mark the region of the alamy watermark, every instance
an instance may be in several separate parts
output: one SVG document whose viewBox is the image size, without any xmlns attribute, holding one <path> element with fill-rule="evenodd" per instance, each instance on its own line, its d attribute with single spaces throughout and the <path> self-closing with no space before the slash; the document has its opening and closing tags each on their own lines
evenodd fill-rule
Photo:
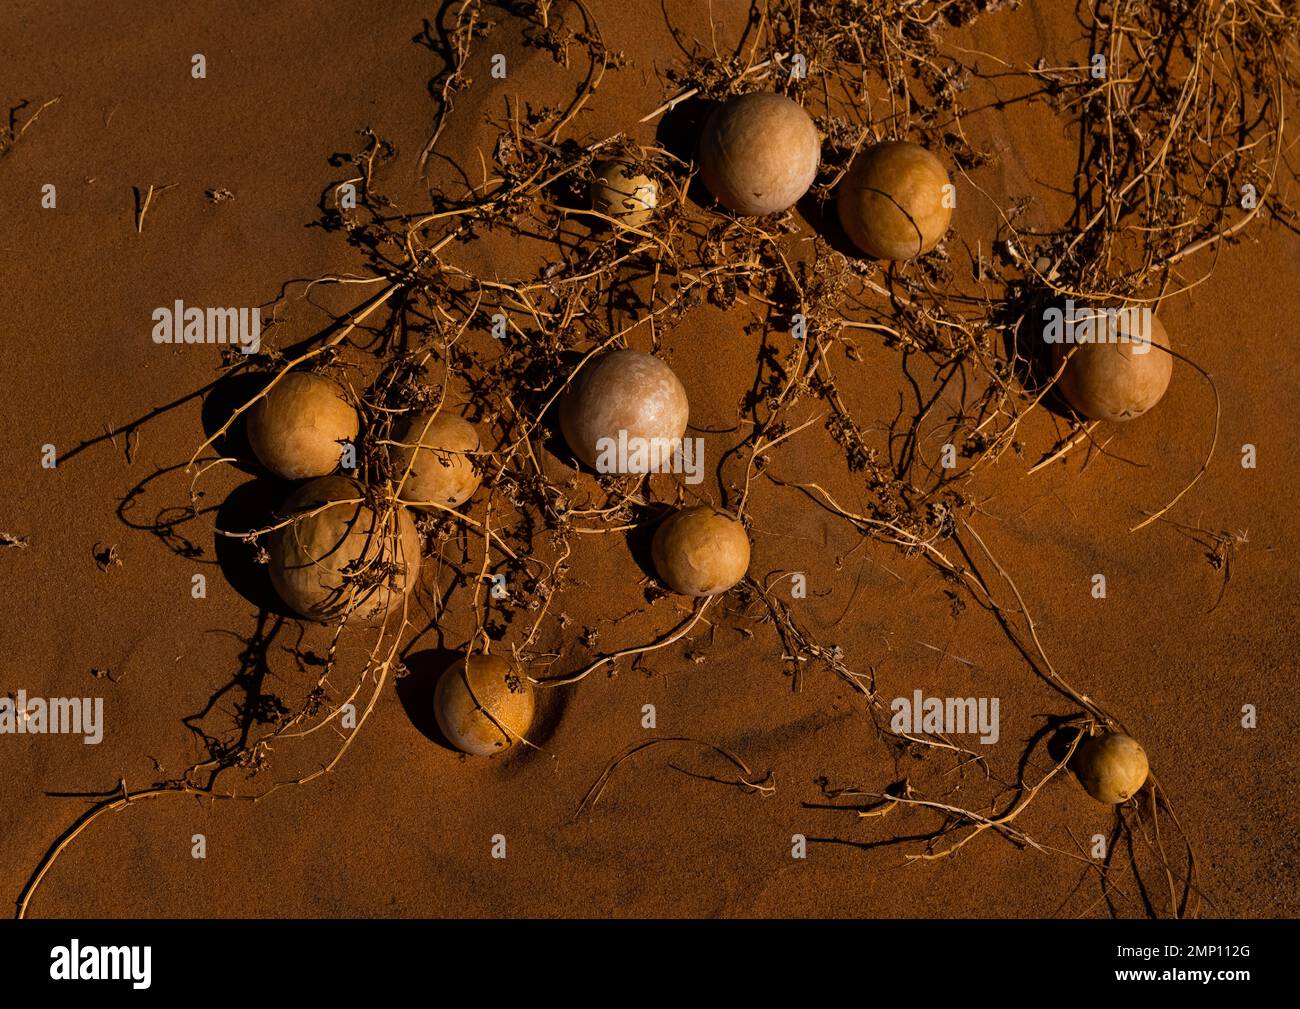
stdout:
<svg viewBox="0 0 1300 1009">
<path fill-rule="evenodd" d="M 1000 698 L 972 697 L 924 697 L 921 690 L 916 689 L 911 697 L 897 697 L 891 703 L 891 731 L 900 735 L 933 734 L 979 734 L 979 741 L 984 744 L 996 744 L 1000 736 Z"/>
<path fill-rule="evenodd" d="M 627 430 L 620 430 L 616 438 L 605 436 L 596 441 L 597 457 L 595 467 L 598 472 L 605 474 L 677 473 L 685 475 L 685 482 L 692 485 L 701 483 L 704 476 L 704 438 L 647 438 L 628 435 Z"/>
<path fill-rule="evenodd" d="M 25 690 L 18 690 L 16 697 L 0 697 L 0 734 L 59 734 L 82 735 L 85 745 L 97 745 L 103 740 L 103 698 L 29 698 Z"/>
<path fill-rule="evenodd" d="M 1133 354 L 1146 354 L 1151 348 L 1151 309 L 1139 305 L 1120 308 L 1096 308 L 1088 306 L 1076 306 L 1073 299 L 1066 299 L 1065 307 L 1051 306 L 1044 311 L 1043 341 L 1051 344 L 1134 343 Z"/>
<path fill-rule="evenodd" d="M 245 355 L 260 351 L 260 308 L 209 307 L 205 309 L 186 305 L 178 298 L 172 307 L 160 307 L 154 310 L 151 317 L 155 323 L 152 334 L 155 344 L 237 344 Z"/>
<path fill-rule="evenodd" d="M 51 962 L 49 974 L 52 980 L 131 980 L 133 988 L 139 990 L 148 989 L 151 984 L 151 946 L 111 946 L 83 945 L 74 938 L 67 946 L 54 946 L 50 952 Z"/>
</svg>

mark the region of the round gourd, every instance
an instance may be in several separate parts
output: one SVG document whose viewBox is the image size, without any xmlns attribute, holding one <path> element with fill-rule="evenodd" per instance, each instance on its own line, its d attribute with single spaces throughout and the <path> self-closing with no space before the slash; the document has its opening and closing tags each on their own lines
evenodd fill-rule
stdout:
<svg viewBox="0 0 1300 1009">
<path fill-rule="evenodd" d="M 268 469 L 284 479 L 295 480 L 328 475 L 338 466 L 345 442 L 354 442 L 359 430 L 359 417 L 338 384 L 323 376 L 302 372 L 290 372 L 274 385 L 250 410 L 247 426 L 248 440 L 259 461 Z"/>
<path fill-rule="evenodd" d="M 382 619 L 391 609 L 400 608 L 403 597 L 415 585 L 420 565 L 420 539 L 406 507 L 395 503 L 389 521 L 384 524 L 370 507 L 354 499 L 364 499 L 364 490 L 358 482 L 341 476 L 327 476 L 312 481 L 295 490 L 281 509 L 281 517 L 303 516 L 271 533 L 268 544 L 270 579 L 281 599 L 296 612 L 312 620 L 325 621 L 347 614 L 368 623 Z M 392 572 L 383 569 L 392 564 Z"/>
<path fill-rule="evenodd" d="M 1076 769 L 1083 786 L 1092 797 L 1102 803 L 1114 804 L 1126 801 L 1138 792 L 1146 781 L 1149 769 L 1147 756 L 1138 742 L 1129 736 L 1118 733 L 1109 733 L 1091 739 L 1083 745 L 1076 757 Z"/>
<path fill-rule="evenodd" d="M 646 175 L 634 173 L 626 163 L 618 160 L 607 160 L 597 164 L 594 169 L 595 177 L 591 187 L 592 208 L 631 227 L 641 227 L 650 221 L 657 202 L 657 187 L 655 182 Z"/>
<path fill-rule="evenodd" d="M 630 445 L 639 439 L 647 443 L 680 439 L 686 431 L 689 409 L 685 389 L 668 365 L 652 355 L 630 350 L 616 350 L 593 358 L 577 374 L 560 402 L 560 425 L 566 441 L 576 456 L 589 466 L 596 467 L 606 438 L 618 442 L 621 432 L 625 432 Z"/>
<path fill-rule="evenodd" d="M 887 142 L 872 146 L 857 155 L 837 191 L 837 209 L 842 226 L 855 245 L 871 257 L 892 260 L 908 260 L 929 251 L 942 239 L 948 228 L 952 214 L 948 174 L 939 160 L 923 147 L 909 142 Z"/>
<path fill-rule="evenodd" d="M 727 591 L 746 575 L 750 557 L 750 542 L 741 523 L 706 506 L 697 506 L 678 510 L 665 519 L 656 530 L 651 544 L 652 560 L 661 579 L 675 591 L 689 596 L 700 597 Z"/>
<path fill-rule="evenodd" d="M 480 756 L 489 755 L 506 749 L 529 732 L 535 711 L 533 685 L 508 662 L 498 656 L 476 654 L 458 658 L 442 673 L 435 690 L 434 703 L 437 723 L 449 742 L 465 753 Z"/>
<path fill-rule="evenodd" d="M 784 211 L 795 204 L 807 191 L 816 176 L 820 155 L 820 139 L 812 119 L 800 105 L 779 94 L 761 92 L 732 97 L 711 113 L 703 129 L 699 150 L 700 176 L 705 186 L 720 203 L 741 215 L 758 216 Z"/>
<path fill-rule="evenodd" d="M 418 509 L 433 512 L 439 510 L 428 502 L 454 508 L 468 500 L 479 486 L 482 478 L 472 462 L 472 454 L 480 449 L 480 440 L 474 427 L 462 418 L 443 409 L 436 412 L 424 411 L 404 416 L 393 425 L 392 440 L 396 443 L 391 449 L 390 458 L 394 480 L 400 480 L 398 498 Z"/>
<path fill-rule="evenodd" d="M 1081 414 L 1094 420 L 1121 421 L 1139 417 L 1157 404 L 1167 390 L 1172 374 L 1173 358 L 1168 352 L 1171 343 L 1163 325 L 1150 311 L 1119 311 L 1117 333 L 1128 341 L 1052 344 L 1053 373 L 1070 355 L 1056 387 L 1071 406 Z M 1140 315 L 1150 322 L 1145 326 L 1138 322 Z M 1105 320 L 1099 320 L 1101 328 L 1108 328 Z"/>
</svg>

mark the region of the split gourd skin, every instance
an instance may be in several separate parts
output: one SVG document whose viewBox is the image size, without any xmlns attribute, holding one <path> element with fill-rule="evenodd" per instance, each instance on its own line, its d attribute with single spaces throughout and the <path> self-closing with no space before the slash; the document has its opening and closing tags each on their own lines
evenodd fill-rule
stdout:
<svg viewBox="0 0 1300 1009">
<path fill-rule="evenodd" d="M 618 350 L 603 354 L 589 361 L 576 375 L 560 402 L 560 425 L 566 441 L 579 460 L 594 468 L 600 456 L 600 439 L 609 438 L 617 442 L 621 431 L 625 431 L 629 440 L 640 439 L 647 441 L 680 439 L 686 431 L 689 407 L 684 387 L 669 366 L 652 355 L 630 350 Z"/>
<path fill-rule="evenodd" d="M 909 260 L 933 249 L 946 234 L 952 214 L 950 179 L 941 162 L 925 148 L 910 142 L 895 141 L 877 144 L 858 153 L 838 189 L 837 208 L 841 225 L 854 244 L 871 257 L 889 260 Z"/>
<path fill-rule="evenodd" d="M 1068 403 L 1081 414 L 1093 420 L 1122 421 L 1141 416 L 1157 404 L 1168 388 L 1173 366 L 1169 337 L 1163 325 L 1152 313 L 1148 313 L 1149 331 L 1144 337 L 1133 332 L 1137 327 L 1131 315 L 1126 312 L 1119 314 L 1118 334 L 1129 337 L 1129 342 L 1058 343 L 1052 345 L 1053 372 L 1066 365 L 1055 386 Z"/>
<path fill-rule="evenodd" d="M 467 754 L 485 756 L 508 749 L 517 738 L 526 738 L 534 718 L 535 700 L 533 685 L 512 664 L 498 656 L 476 654 L 468 657 L 458 657 L 442 674 L 435 689 L 434 703 L 437 722 L 448 742 Z"/>
<path fill-rule="evenodd" d="M 415 586 L 421 562 L 420 540 L 407 508 L 396 503 L 386 523 L 364 502 L 365 490 L 358 482 L 341 476 L 327 476 L 308 482 L 293 493 L 280 511 L 280 517 L 302 516 L 270 534 L 268 548 L 271 582 L 282 600 L 302 617 L 323 622 L 347 614 L 365 622 L 375 622 L 401 607 L 404 596 Z"/>
<path fill-rule="evenodd" d="M 750 544 L 742 523 L 705 506 L 677 510 L 659 525 L 652 540 L 652 561 L 661 579 L 674 591 L 688 596 L 701 597 L 727 591 L 744 577 L 749 566 Z"/>
<path fill-rule="evenodd" d="M 820 139 L 812 119 L 800 105 L 775 93 L 759 92 L 730 98 L 712 113 L 705 125 L 699 147 L 700 176 L 705 186 L 718 202 L 741 215 L 762 216 L 789 209 L 806 193 L 815 178 L 820 158 Z"/>
<path fill-rule="evenodd" d="M 399 481 L 398 498 L 421 511 L 437 512 L 436 504 L 456 508 L 469 499 L 480 485 L 481 477 L 473 462 L 473 454 L 480 449 L 480 440 L 476 429 L 461 417 L 442 409 L 436 412 L 423 411 L 407 415 L 393 425 L 390 461 L 394 480 Z"/>
<path fill-rule="evenodd" d="M 1085 790 L 1097 801 L 1108 804 L 1115 804 L 1127 801 L 1141 789 L 1147 780 L 1149 768 L 1147 756 L 1138 742 L 1131 737 L 1118 733 L 1108 733 L 1088 740 L 1076 756 L 1076 770 Z"/>
<path fill-rule="evenodd" d="M 279 381 L 250 409 L 247 427 L 248 440 L 259 461 L 270 471 L 289 481 L 323 476 L 332 473 L 339 464 L 344 442 L 354 442 L 359 431 L 359 417 L 338 384 L 323 376 L 302 372 L 290 372 Z"/>
<path fill-rule="evenodd" d="M 650 221 L 657 203 L 657 185 L 648 176 L 632 172 L 626 163 L 618 160 L 609 160 L 598 163 L 594 169 L 595 178 L 591 188 L 592 208 L 628 226 L 640 228 Z"/>
</svg>

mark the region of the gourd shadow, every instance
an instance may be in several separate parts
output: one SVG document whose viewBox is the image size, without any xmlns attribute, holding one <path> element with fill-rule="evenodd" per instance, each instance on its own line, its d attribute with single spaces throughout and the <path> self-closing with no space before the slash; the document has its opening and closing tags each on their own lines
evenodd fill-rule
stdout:
<svg viewBox="0 0 1300 1009">
<path fill-rule="evenodd" d="M 560 382 L 573 374 L 584 355 L 576 351 L 562 351 L 559 355 L 556 377 L 548 383 L 532 405 L 539 408 L 555 395 L 555 400 L 540 421 L 540 431 L 542 446 L 545 452 L 577 471 L 595 472 L 580 461 L 569 446 L 564 436 L 560 419 L 560 412 L 567 390 L 556 395 L 560 388 Z"/>
<path fill-rule="evenodd" d="M 1046 391 L 1055 370 L 1051 357 L 1051 348 L 1044 338 L 1047 312 L 1052 309 L 1064 312 L 1066 305 L 1065 298 L 1048 288 L 1035 285 L 1027 285 L 1009 290 L 1007 298 L 995 307 L 990 322 L 1000 328 L 1003 335 L 1003 346 L 1015 378 L 1028 395 L 1035 396 Z M 1074 414 L 1053 388 L 1041 399 L 1041 405 L 1057 416 L 1071 420 Z"/>
<path fill-rule="evenodd" d="M 434 697 L 438 680 L 442 674 L 462 653 L 439 646 L 422 650 L 403 656 L 402 660 L 407 672 L 395 681 L 396 693 L 411 724 L 429 740 L 448 750 L 456 750 L 441 730 L 435 715 Z"/>
<path fill-rule="evenodd" d="M 267 564 L 257 562 L 257 547 L 237 537 L 215 533 L 216 560 L 227 581 L 238 594 L 261 609 L 285 617 L 296 616 L 281 600 L 272 585 Z M 244 533 L 274 524 L 276 510 L 282 503 L 288 490 L 276 480 L 250 480 L 233 490 L 217 510 L 215 518 L 216 529 L 228 533 Z"/>
<path fill-rule="evenodd" d="M 1076 724 L 1054 725 L 1050 726 L 1053 731 L 1047 742 L 1047 751 L 1049 756 L 1053 761 L 1058 763 L 1066 757 L 1071 748 L 1077 742 L 1080 747 L 1085 740 L 1085 734 L 1083 729 Z M 1079 755 L 1076 747 L 1074 759 Z"/>
<path fill-rule="evenodd" d="M 875 261 L 855 245 L 844 229 L 840 220 L 834 196 L 824 197 L 809 191 L 797 202 L 795 208 L 812 231 L 835 251 L 852 260 Z M 888 268 L 888 263 L 881 262 L 882 268 Z"/>
<path fill-rule="evenodd" d="M 201 420 L 205 437 L 211 437 L 227 423 L 239 408 L 260 394 L 275 376 L 271 372 L 240 372 L 223 376 L 214 383 L 203 400 L 201 411 Z M 256 473 L 263 472 L 248 440 L 246 426 L 249 410 L 234 418 L 229 430 L 214 442 L 211 448 L 220 456 L 233 458 L 231 465 L 245 472 Z"/>
<path fill-rule="evenodd" d="M 435 710 L 435 695 L 438 682 L 446 670 L 463 657 L 463 651 L 438 646 L 414 651 L 402 657 L 407 673 L 395 682 L 399 700 L 412 725 L 429 740 L 454 753 L 460 752 L 447 738 L 437 721 Z M 533 723 L 526 733 L 527 741 L 542 748 L 554 735 L 567 705 L 565 690 L 533 687 L 536 707 Z M 509 760 L 512 764 L 527 762 L 540 753 L 525 743 L 517 742 L 502 753 L 487 759 Z M 520 669 L 526 676 L 528 669 Z"/>
<path fill-rule="evenodd" d="M 646 589 L 647 602 L 662 594 L 656 586 L 661 586 L 662 582 L 654 566 L 652 547 L 653 539 L 660 523 L 670 512 L 668 508 L 661 506 L 638 509 L 635 518 L 636 526 L 627 532 L 625 539 L 628 551 L 634 562 L 640 569 L 654 584 Z"/>
<path fill-rule="evenodd" d="M 593 472 L 581 462 L 573 452 L 564 437 L 558 421 L 558 416 L 548 416 L 543 422 L 543 439 L 542 446 L 545 452 L 571 468 L 576 472 Z"/>
<path fill-rule="evenodd" d="M 698 143 L 705 123 L 709 116 L 720 103 L 695 96 L 676 105 L 662 116 L 655 132 L 655 141 L 659 146 L 684 163 L 698 166 Z M 697 171 L 690 180 L 686 193 L 687 198 L 700 207 L 712 208 L 718 205 L 701 180 Z"/>
<path fill-rule="evenodd" d="M 556 207 L 568 212 L 558 234 L 552 235 L 535 234 L 537 238 L 560 243 L 562 251 L 579 252 L 591 239 L 602 237 L 612 231 L 612 226 L 602 219 L 586 213 L 591 207 L 592 166 L 565 173 L 545 184 L 541 191 Z M 580 146 L 571 141 L 564 141 L 559 145 L 560 150 L 575 158 L 581 157 L 583 152 Z"/>
</svg>

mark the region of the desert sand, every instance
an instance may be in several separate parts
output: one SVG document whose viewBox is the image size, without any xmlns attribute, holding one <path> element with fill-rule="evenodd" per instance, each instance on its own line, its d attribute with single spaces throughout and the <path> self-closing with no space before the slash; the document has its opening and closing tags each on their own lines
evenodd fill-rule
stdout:
<svg viewBox="0 0 1300 1009">
<path fill-rule="evenodd" d="M 332 631 L 286 615 L 244 546 L 213 532 L 257 523 L 289 492 L 244 456 L 205 475 L 197 516 L 189 511 L 189 458 L 232 402 L 219 347 L 154 344 L 150 313 L 172 303 L 263 306 L 265 344 L 284 348 L 319 335 L 383 288 L 310 279 L 374 276 L 376 255 L 328 221 L 333 190 L 380 137 L 390 148 L 371 165 L 395 215 L 427 213 L 433 192 L 460 195 L 483 180 L 503 120 L 519 108 L 567 105 L 588 70 L 581 44 L 559 65 L 524 16 L 496 7 L 424 173 L 418 165 L 437 118 L 443 55 L 421 39 L 454 5 L 289 3 L 214 16 L 203 4 L 179 4 L 162 14 L 123 4 L 89 17 L 68 5 L 2 4 L 8 37 L 0 87 L 19 124 L 56 96 L 0 160 L 0 258 L 4 271 L 6 465 L 0 471 L 0 530 L 26 543 L 0 549 L 4 694 L 104 698 L 105 737 L 0 735 L 0 888 L 16 902 L 53 843 L 98 799 L 145 790 L 209 756 L 207 740 L 248 741 L 300 703 L 331 647 Z M 1092 801 L 1071 773 L 1054 776 L 1013 824 L 1049 851 L 985 830 L 949 858 L 915 862 L 970 833 L 932 809 L 901 806 L 878 818 L 856 815 L 905 778 L 919 796 L 989 814 L 1007 810 L 1019 772 L 1033 783 L 1053 767 L 1042 731 L 1080 708 L 1045 681 L 996 616 L 920 557 L 869 537 L 790 484 L 816 482 L 851 512 L 863 504 L 863 481 L 821 420 L 774 447 L 746 499 L 756 583 L 774 583 L 799 625 L 874 689 L 880 708 L 812 655 L 795 661 L 760 607 L 723 596 L 684 640 L 544 691 L 531 742 L 489 759 L 463 757 L 439 740 L 430 705 L 434 678 L 473 634 L 482 537 L 456 530 L 426 562 L 400 652 L 407 675 L 388 679 L 354 742 L 331 773 L 252 802 L 166 794 L 99 817 L 54 863 L 27 908 L 31 916 L 1138 916 L 1171 911 L 1142 835 L 1131 841 L 1145 874 L 1135 877 L 1115 810 Z M 1181 362 L 1158 408 L 1030 474 L 1069 429 L 1060 412 L 1034 410 L 1015 434 L 1022 449 L 986 464 L 966 488 L 971 526 L 1014 581 L 1055 670 L 1139 737 L 1196 857 L 1201 915 L 1296 916 L 1300 859 L 1294 688 L 1297 654 L 1295 321 L 1300 312 L 1300 236 L 1276 220 L 1261 220 L 1241 235 L 1189 257 L 1182 280 L 1209 277 L 1159 308 L 1176 347 L 1212 376 L 1222 408 L 1210 468 L 1162 520 L 1130 532 L 1196 476 L 1215 429 L 1211 385 Z M 992 255 L 1008 207 L 1022 201 L 1027 227 L 1058 228 L 1069 216 L 1078 145 L 1068 122 L 984 57 L 964 122 L 970 144 L 997 156 L 954 177 L 958 202 L 946 254 L 955 287 L 978 289 L 971 258 Z M 570 537 L 569 575 L 529 648 L 535 677 L 572 674 L 610 651 L 652 643 L 691 616 L 690 600 L 660 593 L 648 602 L 647 538 L 644 529 Z M 733 51 L 749 16 L 743 2 L 637 4 L 588 0 L 607 47 L 625 56 L 565 130 L 580 142 L 621 132 L 643 146 L 666 142 L 662 116 L 640 122 L 682 88 L 664 76 L 691 43 Z M 745 465 L 716 464 L 750 432 L 740 413 L 761 348 L 793 346 L 744 293 L 727 309 L 702 300 L 669 325 L 634 329 L 627 344 L 660 353 L 682 380 L 711 461 L 696 495 L 734 508 Z M 839 389 L 883 460 L 903 450 L 890 424 L 916 414 L 936 387 L 931 366 L 876 331 L 857 329 L 829 350 Z M 943 28 L 945 42 L 1021 64 L 1076 65 L 1088 51 L 1075 16 L 1030 3 Z M 957 739 L 984 760 L 881 739 L 891 698 L 998 697 L 1001 736 L 993 746 Z M 601 237 L 597 224 L 575 215 L 557 240 L 486 231 L 441 250 L 444 261 L 483 277 L 531 277 Z M 342 742 L 334 727 L 305 740 L 279 740 L 257 775 L 225 769 L 215 792 L 252 791 L 317 770 Z M 579 503 L 600 504 L 599 486 L 551 437 L 534 440 L 543 470 Z M 329 681 L 337 701 L 364 667 L 371 638 L 345 630 Z M 802 203 L 790 217 L 792 255 L 808 258 L 819 210 Z M 486 394 L 453 384 L 450 402 L 492 427 Z M 357 345 L 398 336 L 386 306 L 355 331 Z M 1213 564 L 1189 527 L 1232 538 L 1231 565 Z M 596 802 L 583 801 L 615 757 L 650 738 L 688 737 L 641 750 L 613 770 Z M 1019 605 L 978 548 L 970 560 L 1013 612 Z M 1107 890 L 1088 852 L 1099 834 L 1115 847 Z M 486 327 L 469 326 L 464 345 L 487 359 L 500 351 Z M 497 650 L 526 639 L 534 613 L 503 623 Z M 1279 202 L 1297 199 L 1294 149 L 1277 177 Z M 639 311 L 609 294 L 608 325 L 622 326 Z M 801 424 L 827 410 L 811 395 L 790 416 Z M 655 499 L 674 501 L 676 477 L 653 477 Z M 934 464 L 942 440 L 933 429 L 917 450 Z M 787 572 L 806 575 L 807 598 L 790 598 Z M 575 6 L 555 4 L 557 23 L 581 24 Z M 755 788 L 712 745 L 741 758 Z M 191 76 L 192 54 L 206 55 L 206 78 Z M 1257 709 L 1258 728 L 1241 727 L 1243 704 Z M 141 225 L 135 192 L 154 190 Z M 807 858 L 791 858 L 794 835 L 807 838 Z M 57 208 L 41 207 L 42 186 L 53 183 Z M 1106 574 L 1106 599 L 1091 595 L 1095 573 Z M 506 78 L 491 77 L 494 53 L 505 55 Z M 466 512 L 485 520 L 483 490 Z"/>
</svg>

